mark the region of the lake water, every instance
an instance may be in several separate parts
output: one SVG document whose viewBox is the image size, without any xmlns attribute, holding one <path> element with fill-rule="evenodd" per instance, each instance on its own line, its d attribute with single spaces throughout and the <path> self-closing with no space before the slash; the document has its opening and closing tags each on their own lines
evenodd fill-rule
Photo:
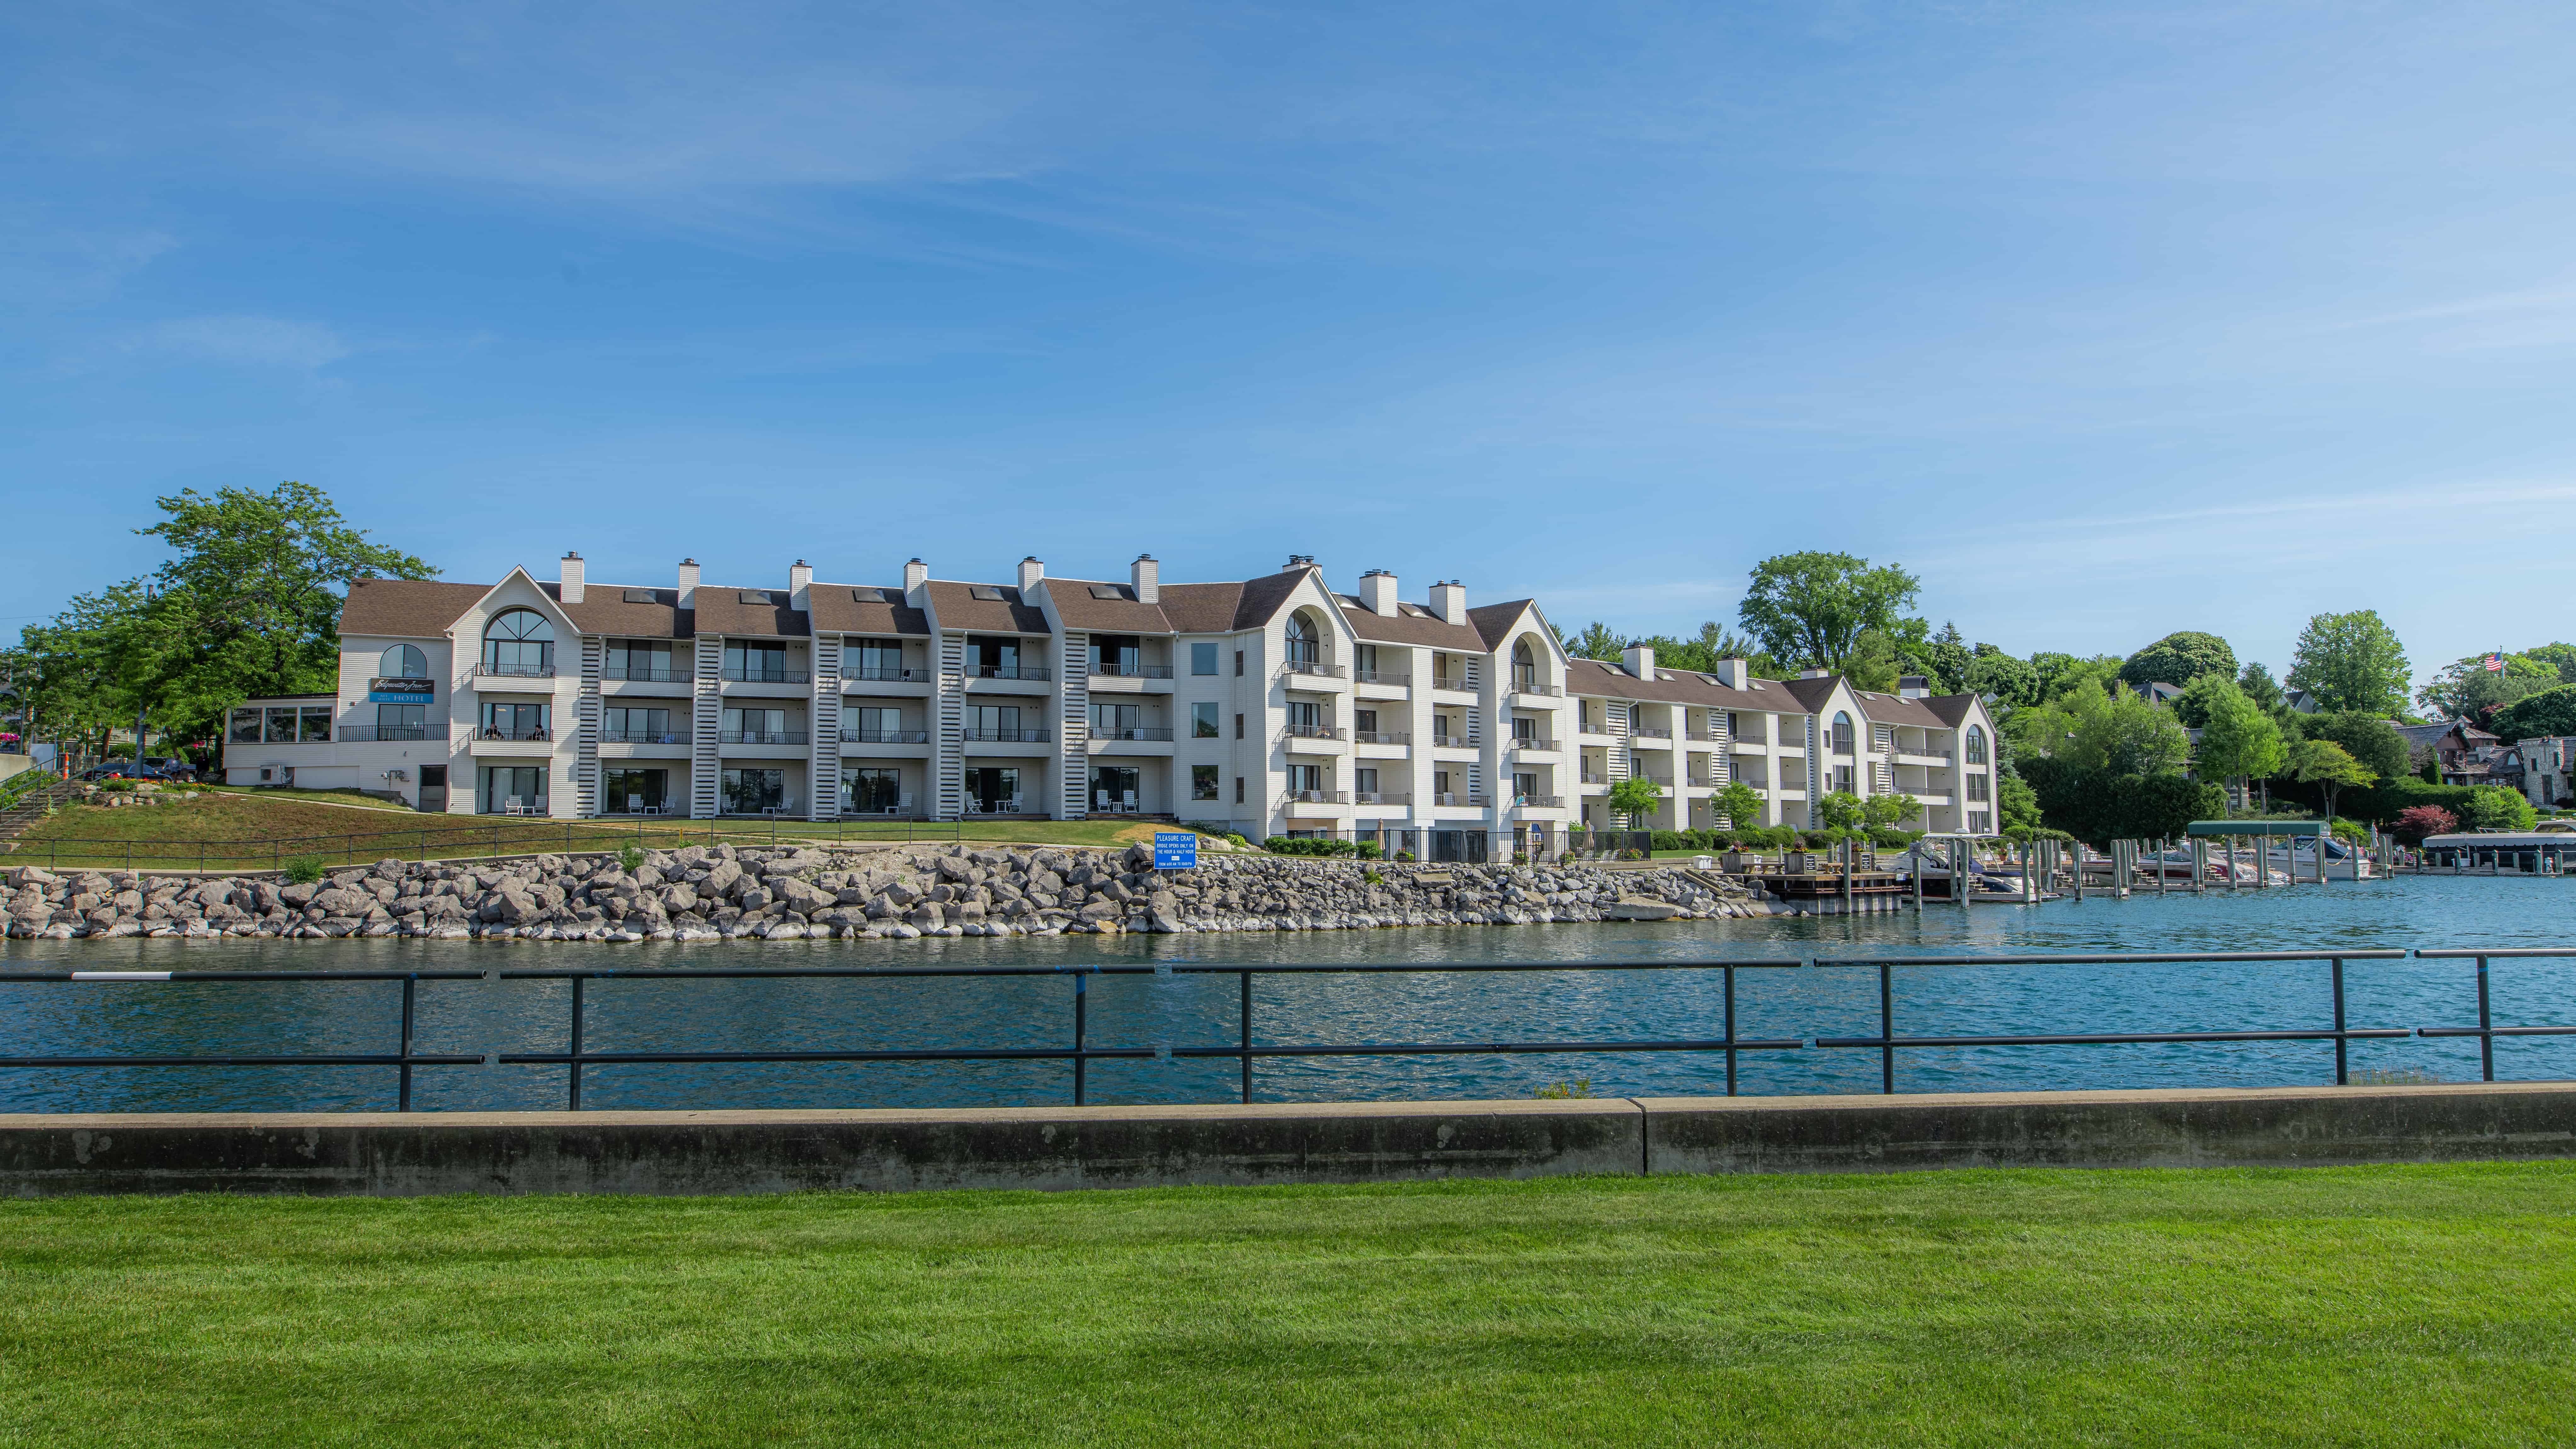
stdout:
<svg viewBox="0 0 2576 1449">
<path fill-rule="evenodd" d="M 1762 956 L 1786 959 L 1989 953 L 2576 945 L 2576 881 L 2412 877 L 2271 891 L 1944 908 L 1895 915 L 1687 923 L 1211 935 L 609 946 L 574 943 L 156 941 L 0 942 L 0 970 L 369 969 L 1234 962 L 1300 964 L 1421 960 L 1602 962 Z M 587 1050 L 806 1050 L 1067 1045 L 1073 981 L 1046 978 L 593 981 L 588 988 Z M 1722 1034 L 1721 980 L 1716 972 L 1570 972 L 1255 978 L 1257 1043 L 1706 1038 Z M 2330 969 L 2321 962 L 2014 966 L 1898 970 L 1894 987 L 1899 1035 L 2325 1028 L 2331 1025 Z M 325 983 L 0 985 L 0 1056 L 392 1052 L 398 1039 L 397 984 Z M 585 1106 L 593 1109 L 1057 1104 L 1071 1100 L 1068 1063 L 636 1065 L 585 1068 Z M 1258 1100 L 1520 1097 L 1551 1083 L 1587 1077 L 1596 1096 L 1722 1093 L 1720 1054 L 1276 1058 L 1255 1066 Z M 2332 1081 L 2332 1043 L 1910 1049 L 1899 1054 L 1899 1091 L 2287 1085 Z M 394 1104 L 391 1068 L 141 1068 L 42 1070 L 0 1067 L 0 1111 L 378 1109 Z M 473 980 L 419 986 L 418 1050 L 474 1054 L 565 1049 L 569 987 L 561 982 Z M 1088 1000 L 1090 1046 L 1232 1045 L 1236 1032 L 1236 977 L 1158 975 L 1094 979 Z M 1738 1032 L 1747 1037 L 1870 1035 L 1878 1028 L 1874 971 L 1811 965 L 1738 974 Z M 2353 1027 L 2475 1025 L 2474 974 L 2469 962 L 2348 962 L 2347 1017 Z M 561 1107 L 563 1068 L 486 1065 L 417 1070 L 414 1106 L 430 1110 Z M 1098 1103 L 1235 1100 L 1234 1062 L 1182 1059 L 1091 1063 L 1086 1100 Z M 1739 1090 L 1757 1095 L 1877 1091 L 1876 1051 L 1810 1049 L 1740 1055 Z M 2492 993 L 2498 1024 L 2576 1023 L 2576 960 L 2498 963 Z M 2352 1066 L 2477 1081 L 2474 1040 L 2354 1042 Z M 2499 1042 L 2499 1078 L 2576 1078 L 2576 1037 Z"/>
</svg>

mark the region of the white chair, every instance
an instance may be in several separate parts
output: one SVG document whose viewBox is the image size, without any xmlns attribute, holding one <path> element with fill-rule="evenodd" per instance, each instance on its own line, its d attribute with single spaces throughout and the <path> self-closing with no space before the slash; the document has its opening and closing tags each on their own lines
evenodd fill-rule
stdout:
<svg viewBox="0 0 2576 1449">
<path fill-rule="evenodd" d="M 524 813 L 521 802 L 520 797 L 513 795 L 505 797 L 501 813 L 507 815 L 518 815 Z"/>
</svg>

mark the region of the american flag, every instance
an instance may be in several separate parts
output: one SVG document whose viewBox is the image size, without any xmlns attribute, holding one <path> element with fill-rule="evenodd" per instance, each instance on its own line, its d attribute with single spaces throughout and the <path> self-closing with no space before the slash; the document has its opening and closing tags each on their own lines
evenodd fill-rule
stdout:
<svg viewBox="0 0 2576 1449">
<path fill-rule="evenodd" d="M 2504 664 L 2502 652 L 2500 648 L 2485 659 L 2484 664 L 2485 670 L 2489 672 L 2501 672 L 2504 668 Z"/>
</svg>

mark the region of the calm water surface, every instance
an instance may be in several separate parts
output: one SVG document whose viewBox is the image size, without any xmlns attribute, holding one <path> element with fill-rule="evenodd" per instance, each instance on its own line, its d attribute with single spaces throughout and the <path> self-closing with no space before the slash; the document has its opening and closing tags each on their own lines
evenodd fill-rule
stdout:
<svg viewBox="0 0 2576 1449">
<path fill-rule="evenodd" d="M 0 969 L 472 969 L 550 966 L 1045 964 L 1200 961 L 1299 964 L 1425 960 L 1619 961 L 1761 956 L 1789 959 L 1923 954 L 2576 945 L 2576 881 L 2408 878 L 2277 891 L 1944 909 L 1878 917 L 1208 936 L 663 945 L 402 941 L 0 942 Z M 589 1050 L 791 1050 L 1064 1045 L 1071 1039 L 1071 980 L 1041 979 L 594 981 L 587 989 Z M 1566 972 L 1256 979 L 1255 1037 L 1261 1043 L 1710 1038 L 1723 1030 L 1717 972 Z M 2331 1024 L 2329 970 L 2323 963 L 1923 968 L 1896 974 L 1900 1035 L 2321 1028 Z M 395 983 L 0 985 L 0 1055 L 390 1052 L 398 1039 Z M 1070 1065 L 1047 1063 L 587 1067 L 587 1108 L 999 1105 L 1069 1101 Z M 1286 1059 L 1255 1067 L 1260 1100 L 1512 1097 L 1580 1076 L 1601 1096 L 1722 1092 L 1719 1055 L 1569 1055 L 1512 1057 Z M 1899 1054 L 1900 1091 L 2303 1084 L 2333 1080 L 2330 1042 L 2186 1046 L 1918 1049 Z M 0 1111 L 364 1109 L 393 1105 L 391 1069 L 0 1069 Z M 564 1049 L 569 988 L 560 982 L 471 980 L 420 985 L 418 1048 L 468 1054 Z M 1231 1045 L 1237 1032 L 1235 977 L 1155 976 L 1099 979 L 1090 987 L 1090 1045 Z M 1738 974 L 1738 1032 L 1761 1037 L 1864 1035 L 1877 1030 L 1875 972 L 1804 966 Z M 2346 1012 L 2355 1026 L 2474 1025 L 2474 976 L 2467 963 L 2414 961 L 2349 963 Z M 488 1065 L 418 1070 L 414 1105 L 427 1110 L 560 1107 L 564 1069 Z M 1231 1061 L 1091 1063 L 1088 1101 L 1232 1101 L 1237 1070 Z M 1741 1055 L 1740 1090 L 1768 1095 L 1878 1090 L 1876 1052 L 1812 1049 Z M 2493 1005 L 2499 1024 L 2576 1022 L 2576 960 L 2498 964 Z M 2353 1066 L 2477 1080 L 2473 1040 L 2355 1042 Z M 2500 1078 L 2576 1078 L 2576 1037 L 2499 1042 Z"/>
</svg>

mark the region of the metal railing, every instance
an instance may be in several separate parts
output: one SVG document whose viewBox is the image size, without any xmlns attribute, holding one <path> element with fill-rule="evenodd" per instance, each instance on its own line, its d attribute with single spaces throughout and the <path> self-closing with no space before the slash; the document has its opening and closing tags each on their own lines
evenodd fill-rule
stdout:
<svg viewBox="0 0 2576 1449">
<path fill-rule="evenodd" d="M 663 683 L 685 683 L 694 681 L 694 670 L 669 667 L 658 668 L 630 665 L 622 669 L 603 669 L 601 676 L 602 682 Z"/>
<path fill-rule="evenodd" d="M 600 736 L 601 743 L 660 745 L 688 745 L 689 737 L 686 733 L 670 731 L 604 729 Z"/>
<path fill-rule="evenodd" d="M 1340 666 L 1321 661 L 1302 661 L 1292 660 L 1282 664 L 1280 672 L 1285 675 L 1341 679 L 1345 674 L 1344 669 Z"/>
<path fill-rule="evenodd" d="M 1051 741 L 1053 731 L 1046 729 L 965 729 L 960 737 L 967 742 L 1044 743 Z M 1169 739 L 1169 731 L 1165 730 L 1164 737 Z"/>
<path fill-rule="evenodd" d="M 1372 745 L 1410 745 L 1412 737 L 1410 732 L 1356 731 L 1351 736 L 1354 743 Z"/>
<path fill-rule="evenodd" d="M 1051 680 L 1051 669 L 1039 666 L 991 666 L 971 664 L 965 667 L 966 677 L 976 679 L 1010 680 L 1043 682 Z"/>
<path fill-rule="evenodd" d="M 721 671 L 721 678 L 727 682 L 778 684 L 806 684 L 810 676 L 804 671 L 736 666 L 728 666 Z"/>
<path fill-rule="evenodd" d="M 1673 732 L 1670 728 L 1637 726 L 1630 730 L 1631 738 L 1670 740 L 1673 736 Z"/>
<path fill-rule="evenodd" d="M 1506 746 L 1508 750 L 1523 751 L 1553 752 L 1561 748 L 1558 741 L 1535 736 L 1516 735 L 1508 737 Z"/>
<path fill-rule="evenodd" d="M 1463 676 L 1435 676 L 1430 686 L 1435 690 L 1441 690 L 1465 692 L 1473 692 L 1474 686 Z"/>
<path fill-rule="evenodd" d="M 2407 957 L 2404 949 L 2358 950 L 2306 951 L 2017 955 L 1849 959 L 1819 958 L 1822 967 L 1873 967 L 1878 971 L 1880 1033 L 1870 1037 L 1821 1037 L 1814 1044 L 1821 1049 L 1864 1048 L 1881 1052 L 1882 1092 L 1894 1094 L 1897 1050 L 1921 1047 L 2104 1045 L 2276 1041 L 2333 1041 L 2336 1084 L 2348 1083 L 2347 1049 L 2349 1040 L 2404 1038 L 2412 1034 L 2405 1028 L 2349 1029 L 2346 1024 L 2344 963 L 2349 960 L 2393 960 Z M 1989 1034 L 1900 1037 L 1894 1033 L 1893 972 L 1896 967 L 1932 967 L 2245 962 L 2268 964 L 2323 961 L 2331 964 L 2332 1022 L 2331 1029 L 2122 1033 Z"/>
<path fill-rule="evenodd" d="M 1093 740 L 1150 742 L 1168 742 L 1173 740 L 1175 732 L 1169 727 L 1094 727 L 1089 735 Z"/>
<path fill-rule="evenodd" d="M 1344 738 L 1344 733 L 1339 727 L 1318 725 L 1290 725 L 1283 728 L 1283 736 L 1289 740 L 1309 740 L 1338 741 Z"/>
<path fill-rule="evenodd" d="M 431 737 L 427 726 L 342 726 L 336 731 L 341 742 L 391 742 L 424 741 Z M 443 726 L 440 738 L 444 738 Z"/>
<path fill-rule="evenodd" d="M 396 971 L 22 971 L 0 974 L 0 986 L 92 983 L 216 985 L 400 981 L 397 1050 L 383 1053 L 274 1053 L 0 1056 L 0 1070 L 267 1066 L 394 1069 L 399 1110 L 412 1110 L 414 1068 L 494 1065 L 565 1067 L 568 1106 L 583 1109 L 583 1072 L 599 1066 L 908 1062 L 1060 1061 L 1070 1064 L 1074 1103 L 1085 1101 L 1091 1061 L 1231 1060 L 1237 1063 L 1240 1100 L 1254 1101 L 1256 1062 L 1275 1058 L 1687 1053 L 1724 1054 L 1727 1095 L 1738 1094 L 1738 1052 L 1855 1049 L 1880 1053 L 1882 1093 L 1895 1094 L 1897 1052 L 1913 1048 L 2332 1042 L 2337 1084 L 2349 1083 L 2348 1044 L 2356 1040 L 2475 1037 L 2480 1040 L 2483 1077 L 2495 1081 L 2492 1052 L 2495 1037 L 2576 1036 L 2576 1025 L 2495 1026 L 2491 1019 L 2487 983 L 2490 959 L 2576 958 L 2576 948 L 2499 948 L 2083 954 L 1882 958 L 1776 957 L 1590 962 L 1404 962 L 1309 965 L 1188 962 L 1047 966 L 550 968 Z M 594 1021 L 588 987 L 596 981 L 1014 978 L 1069 977 L 1069 1039 L 1057 1046 L 888 1048 L 775 1051 L 593 1050 L 585 1042 Z M 1261 1042 L 1255 1039 L 1257 979 L 1603 971 L 1720 972 L 1723 978 L 1722 1030 L 1717 1035 L 1643 1039 Z M 2309 1028 L 2154 1032 L 1897 1035 L 1893 977 L 1898 967 L 2137 965 L 2161 963 L 2329 966 L 2332 986 L 2332 1024 Z M 563 981 L 570 985 L 565 1050 L 423 1054 L 414 1031 L 419 981 Z M 1232 1042 L 1097 1047 L 1091 1043 L 1088 994 L 1093 977 L 1234 976 L 1238 1017 Z M 1809 968 L 1876 970 L 1880 1031 L 1870 1036 L 1747 1038 L 1737 1028 L 1736 972 L 1743 971 Z M 2345 1018 L 2344 963 L 2410 957 L 2476 962 L 2480 1024 L 2475 1027 L 2352 1027 Z"/>
<path fill-rule="evenodd" d="M 485 726 L 474 729 L 469 736 L 475 741 L 516 742 L 551 742 L 553 731 L 546 727 L 527 728 L 491 726 Z"/>
<path fill-rule="evenodd" d="M 1547 697 L 1563 697 L 1563 689 L 1557 685 L 1539 682 L 1534 679 L 1516 677 L 1511 684 L 1511 692 L 1519 694 Z"/>
<path fill-rule="evenodd" d="M 872 730 L 844 728 L 839 735 L 843 743 L 910 744 L 927 744 L 929 733 L 925 730 Z"/>
<path fill-rule="evenodd" d="M 1284 792 L 1284 799 L 1291 803 L 1349 804 L 1348 792 L 1315 789 L 1310 790 L 1291 790 Z"/>
<path fill-rule="evenodd" d="M 1358 683 L 1398 686 L 1409 686 L 1411 677 L 1408 671 L 1355 670 L 1351 677 Z"/>
<path fill-rule="evenodd" d="M 1411 797 L 1409 793 L 1397 792 L 1359 791 L 1352 794 L 1353 803 L 1364 805 L 1404 805 L 1409 804 Z"/>
<path fill-rule="evenodd" d="M 557 672 L 553 665 L 502 665 L 478 662 L 471 669 L 472 677 L 483 678 L 526 679 L 553 678 Z"/>
<path fill-rule="evenodd" d="M 1090 675 L 1120 678 L 1169 679 L 1174 677 L 1173 666 L 1166 665 L 1102 663 L 1092 665 L 1088 671 Z"/>
<path fill-rule="evenodd" d="M 1436 806 L 1486 808 L 1490 803 L 1490 797 L 1484 794 L 1472 793 L 1445 792 L 1431 795 L 1428 802 Z"/>
<path fill-rule="evenodd" d="M 808 743 L 808 733 L 804 731 L 790 731 L 736 730 L 719 732 L 719 743 L 731 745 L 765 745 L 800 746 Z"/>
<path fill-rule="evenodd" d="M 844 669 L 843 681 L 890 682 L 928 682 L 930 676 L 927 670 L 888 666 L 864 666 L 853 669 Z"/>
<path fill-rule="evenodd" d="M 1551 795 L 1517 795 L 1512 798 L 1511 804 L 1513 808 L 1561 808 L 1564 803 L 1563 797 Z"/>
</svg>

